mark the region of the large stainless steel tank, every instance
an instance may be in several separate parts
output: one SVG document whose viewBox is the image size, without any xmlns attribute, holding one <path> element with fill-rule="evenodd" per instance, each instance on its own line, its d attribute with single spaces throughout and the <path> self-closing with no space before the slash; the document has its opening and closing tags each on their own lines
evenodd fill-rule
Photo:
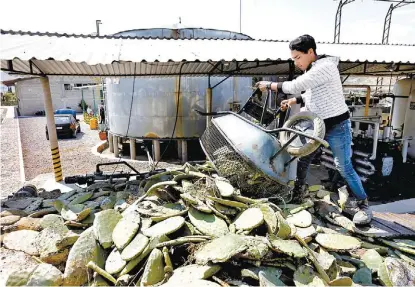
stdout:
<svg viewBox="0 0 415 287">
<path fill-rule="evenodd" d="M 177 91 L 178 77 L 159 78 L 149 77 L 136 77 L 135 82 L 134 93 L 132 97 L 134 78 L 106 79 L 106 96 L 108 120 L 110 132 L 116 135 L 140 138 L 170 138 L 174 127 L 177 104 Z M 208 81 L 208 77 L 181 77 L 181 85 L 177 124 L 173 138 L 197 138 L 204 132 L 207 118 L 199 116 L 192 110 L 196 109 L 205 110 L 205 97 Z M 175 28 L 140 29 L 120 32 L 114 35 L 121 36 L 176 39 L 180 38 L 191 39 L 251 39 L 246 35 L 234 32 L 218 30 L 197 28 Z M 252 84 L 252 77 L 231 77 L 213 89 L 212 98 L 213 111 L 229 110 L 231 102 L 237 102 L 244 103 L 253 91 L 249 88 Z M 212 86 L 224 79 L 223 77 L 210 77 Z M 132 106 L 130 124 L 127 135 L 127 130 L 130 114 L 131 100 L 133 101 Z"/>
<path fill-rule="evenodd" d="M 132 98 L 133 78 L 107 79 L 106 85 L 107 93 L 107 107 L 110 131 L 115 135 L 126 136 L 132 99 L 131 117 L 128 137 L 145 138 L 170 138 L 174 127 L 177 105 L 177 96 L 176 87 L 178 80 L 177 76 L 172 78 L 135 78 L 134 96 Z M 205 96 L 208 85 L 207 77 L 182 77 L 177 123 L 175 131 L 174 138 L 197 138 L 204 132 L 207 119 L 196 114 L 193 109 L 205 110 Z M 237 102 L 244 103 L 253 91 L 249 88 L 252 84 L 252 79 L 248 77 L 236 77 L 228 79 L 213 89 L 213 111 L 230 110 L 230 102 Z M 223 77 L 211 77 L 212 86 L 221 81 Z"/>
</svg>

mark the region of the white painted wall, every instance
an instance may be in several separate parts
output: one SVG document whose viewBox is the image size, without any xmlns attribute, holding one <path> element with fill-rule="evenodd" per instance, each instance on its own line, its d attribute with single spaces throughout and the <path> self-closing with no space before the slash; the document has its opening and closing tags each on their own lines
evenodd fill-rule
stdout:
<svg viewBox="0 0 415 287">
<path fill-rule="evenodd" d="M 57 109 L 69 107 L 79 112 L 83 111 L 78 106 L 82 97 L 81 90 L 65 90 L 64 85 L 67 84 L 78 84 L 97 83 L 100 79 L 91 77 L 49 77 L 53 105 L 54 109 Z M 16 85 L 16 94 L 19 99 L 19 107 L 20 115 L 25 116 L 32 116 L 38 111 L 44 110 L 43 91 L 40 79 L 30 79 L 17 82 Z M 98 87 L 94 89 L 90 88 L 88 89 L 84 89 L 84 99 L 92 108 L 94 105 L 94 93 L 95 95 L 95 105 L 98 110 L 100 95 Z"/>
</svg>

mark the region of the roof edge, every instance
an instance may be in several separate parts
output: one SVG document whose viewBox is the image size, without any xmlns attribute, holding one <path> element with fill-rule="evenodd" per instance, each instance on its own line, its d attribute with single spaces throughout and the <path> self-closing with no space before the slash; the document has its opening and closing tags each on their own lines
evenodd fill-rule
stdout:
<svg viewBox="0 0 415 287">
<path fill-rule="evenodd" d="M 103 35 L 98 36 L 94 35 L 76 34 L 72 34 L 52 32 L 39 32 L 7 30 L 0 29 L 0 34 L 5 35 L 21 35 L 36 36 L 57 37 L 74 38 L 78 38 L 117 39 L 153 39 L 178 41 L 195 40 L 205 40 L 228 41 L 248 41 L 271 42 L 289 42 L 289 40 L 269 39 L 223 39 L 211 38 L 189 39 L 175 39 L 155 37 L 125 36 Z M 352 42 L 335 43 L 322 41 L 324 42 L 317 42 L 317 44 L 347 45 L 362 45 L 385 46 L 406 46 L 415 47 L 415 43 L 411 44 L 390 44 L 374 43 Z M 218 30 L 220 29 L 208 29 L 211 30 Z M 219 30 L 221 31 L 226 31 L 228 30 Z"/>
</svg>

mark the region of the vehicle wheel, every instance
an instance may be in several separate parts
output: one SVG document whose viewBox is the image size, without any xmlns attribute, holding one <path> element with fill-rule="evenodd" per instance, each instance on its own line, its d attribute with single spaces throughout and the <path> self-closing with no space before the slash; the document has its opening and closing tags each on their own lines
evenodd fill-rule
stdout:
<svg viewBox="0 0 415 287">
<path fill-rule="evenodd" d="M 81 131 L 81 127 L 79 125 L 77 132 L 80 133 Z"/>
<path fill-rule="evenodd" d="M 50 134 L 46 133 L 46 139 L 49 140 L 49 135 Z"/>
<path fill-rule="evenodd" d="M 318 138 L 324 139 L 325 133 L 325 127 L 324 120 L 312 112 L 306 111 L 305 112 L 301 112 L 293 116 L 285 123 L 283 127 L 292 129 L 304 132 Z M 298 157 L 303 157 L 310 154 L 316 150 L 320 145 L 320 143 L 310 139 L 300 136 L 296 139 L 288 146 L 287 151 L 290 155 Z M 281 144 L 284 145 L 294 134 L 290 132 L 280 132 L 280 138 Z"/>
<path fill-rule="evenodd" d="M 77 130 L 75 129 L 72 134 L 72 138 L 76 138 L 77 132 Z"/>
</svg>

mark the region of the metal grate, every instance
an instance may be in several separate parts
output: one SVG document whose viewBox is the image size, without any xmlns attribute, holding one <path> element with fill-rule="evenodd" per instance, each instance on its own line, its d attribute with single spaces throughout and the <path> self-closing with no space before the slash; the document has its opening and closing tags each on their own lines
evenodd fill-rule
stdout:
<svg viewBox="0 0 415 287">
<path fill-rule="evenodd" d="M 237 152 L 212 122 L 209 128 L 208 126 L 200 139 L 201 144 L 204 151 L 217 170 L 220 176 L 227 178 L 233 185 L 238 187 L 243 194 L 259 197 L 267 197 L 276 196 L 281 197 L 286 201 L 289 197 L 289 187 L 282 185 L 271 179 L 260 170 L 254 167 Z"/>
</svg>

